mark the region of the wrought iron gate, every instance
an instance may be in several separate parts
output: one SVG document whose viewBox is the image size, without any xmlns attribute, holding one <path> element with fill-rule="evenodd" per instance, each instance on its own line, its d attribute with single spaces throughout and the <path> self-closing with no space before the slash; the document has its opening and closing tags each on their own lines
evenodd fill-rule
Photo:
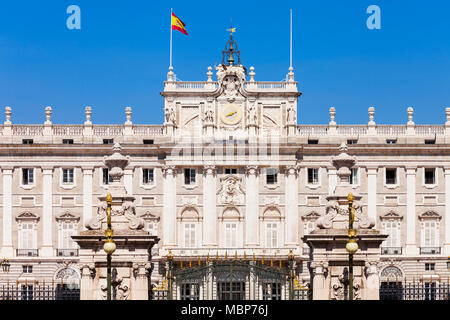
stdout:
<svg viewBox="0 0 450 320">
<path fill-rule="evenodd" d="M 191 261 L 186 266 L 186 261 L 174 262 L 169 260 L 169 268 L 166 281 L 162 288 L 152 290 L 152 299 L 197 300 L 295 300 L 306 300 L 311 298 L 311 292 L 309 288 L 300 287 L 295 279 L 295 275 L 292 269 L 293 261 L 280 261 L 276 266 L 271 260 L 269 265 L 263 261 L 227 260 L 218 260 L 208 261 L 199 261 L 193 266 Z"/>
</svg>

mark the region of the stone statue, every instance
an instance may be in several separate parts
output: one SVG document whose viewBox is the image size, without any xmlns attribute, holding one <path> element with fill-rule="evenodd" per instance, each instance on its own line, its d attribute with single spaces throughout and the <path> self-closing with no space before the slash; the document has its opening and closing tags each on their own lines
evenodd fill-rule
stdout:
<svg viewBox="0 0 450 320">
<path fill-rule="evenodd" d="M 257 123 L 257 118 L 256 109 L 254 105 L 255 104 L 250 104 L 247 115 L 247 123 L 250 125 L 256 125 Z"/>
<path fill-rule="evenodd" d="M 290 105 L 287 110 L 287 123 L 294 123 L 296 121 L 295 116 L 295 111 L 293 106 L 291 105 Z"/>
<path fill-rule="evenodd" d="M 209 107 L 205 110 L 204 117 L 204 122 L 207 123 L 214 123 L 214 112 L 211 107 Z"/>
<path fill-rule="evenodd" d="M 175 107 L 170 106 L 166 106 L 165 111 L 165 120 L 167 124 L 171 124 L 175 125 L 176 121 L 175 113 L 174 108 Z"/>
</svg>

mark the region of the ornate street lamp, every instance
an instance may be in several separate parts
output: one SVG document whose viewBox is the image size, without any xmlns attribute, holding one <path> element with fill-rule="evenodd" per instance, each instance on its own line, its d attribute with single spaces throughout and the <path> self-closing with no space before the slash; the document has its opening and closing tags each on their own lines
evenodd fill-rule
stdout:
<svg viewBox="0 0 450 320">
<path fill-rule="evenodd" d="M 349 254 L 349 300 L 353 300 L 353 254 L 357 252 L 358 248 L 358 245 L 356 241 L 356 230 L 353 229 L 354 215 L 354 210 L 353 205 L 354 197 L 352 193 L 349 193 L 347 198 L 349 207 L 349 218 L 348 237 L 348 241 L 346 245 L 346 249 Z"/>
<path fill-rule="evenodd" d="M 106 241 L 104 245 L 104 250 L 107 255 L 107 300 L 111 300 L 111 257 L 113 253 L 114 253 L 116 249 L 116 245 L 113 240 L 113 231 L 111 227 L 111 211 L 112 197 L 109 192 L 106 198 L 107 206 L 107 228 L 105 232 Z"/>
<path fill-rule="evenodd" d="M 8 273 L 10 269 L 10 264 L 8 259 L 4 258 L 5 259 L 2 259 L 1 263 L 3 272 L 4 272 Z"/>
</svg>

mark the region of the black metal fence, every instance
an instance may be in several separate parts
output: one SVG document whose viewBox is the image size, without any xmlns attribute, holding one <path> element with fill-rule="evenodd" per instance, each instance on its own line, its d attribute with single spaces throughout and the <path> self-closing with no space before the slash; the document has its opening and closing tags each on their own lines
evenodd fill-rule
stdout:
<svg viewBox="0 0 450 320">
<path fill-rule="evenodd" d="M 80 292 L 79 288 L 72 288 L 63 283 L 62 287 L 59 283 L 57 286 L 47 285 L 20 284 L 18 285 L 14 285 L 4 286 L 6 285 L 0 287 L 0 300 L 80 300 Z"/>
<path fill-rule="evenodd" d="M 424 282 L 402 283 L 404 282 L 382 282 L 380 286 L 380 300 L 450 300 L 450 283 Z"/>
</svg>

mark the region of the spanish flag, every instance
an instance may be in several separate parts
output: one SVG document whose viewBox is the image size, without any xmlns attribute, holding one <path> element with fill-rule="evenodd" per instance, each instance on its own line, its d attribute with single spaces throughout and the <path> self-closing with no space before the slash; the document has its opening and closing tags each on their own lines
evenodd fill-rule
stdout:
<svg viewBox="0 0 450 320">
<path fill-rule="evenodd" d="M 188 35 L 188 34 L 185 28 L 185 23 L 183 22 L 172 12 L 171 22 L 172 28 L 173 30 L 177 30 L 181 32 L 186 35 Z"/>
</svg>

